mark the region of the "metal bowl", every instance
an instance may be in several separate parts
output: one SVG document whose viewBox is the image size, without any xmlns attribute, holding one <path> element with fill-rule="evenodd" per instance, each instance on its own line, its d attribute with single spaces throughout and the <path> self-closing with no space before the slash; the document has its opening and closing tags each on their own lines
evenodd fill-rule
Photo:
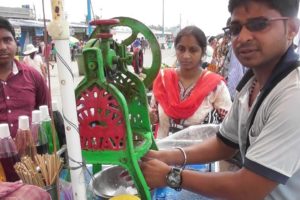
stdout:
<svg viewBox="0 0 300 200">
<path fill-rule="evenodd" d="M 95 174 L 93 179 L 91 179 L 90 186 L 93 190 L 96 195 L 105 198 L 109 198 L 122 194 L 129 194 L 134 195 L 138 194 L 137 190 L 136 189 L 132 187 L 132 181 L 127 181 L 123 178 L 120 177 L 120 175 L 124 170 L 125 169 L 119 166 L 113 166 L 105 169 Z"/>
</svg>

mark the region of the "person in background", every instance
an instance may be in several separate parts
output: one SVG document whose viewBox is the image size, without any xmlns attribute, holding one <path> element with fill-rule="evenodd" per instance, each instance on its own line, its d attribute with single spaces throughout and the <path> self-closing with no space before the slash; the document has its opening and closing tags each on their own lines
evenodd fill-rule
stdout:
<svg viewBox="0 0 300 200">
<path fill-rule="evenodd" d="M 134 53 L 135 49 L 141 49 L 141 39 L 140 38 L 136 38 L 134 42 L 132 44 L 132 48 L 133 48 L 132 50 Z"/>
<path fill-rule="evenodd" d="M 51 60 L 55 62 L 57 62 L 56 53 L 57 53 L 56 50 L 57 52 L 55 45 L 55 44 L 52 40 L 51 45 Z"/>
<path fill-rule="evenodd" d="M 230 108 L 231 104 L 230 96 L 226 85 L 222 77 L 212 72 L 205 70 L 201 67 L 202 63 L 202 59 L 206 51 L 206 36 L 202 30 L 195 26 L 187 26 L 178 33 L 175 39 L 176 56 L 179 64 L 179 68 L 167 68 L 161 70 L 153 85 L 153 95 L 150 104 L 150 119 L 153 124 L 158 124 L 157 137 L 162 138 L 167 137 L 171 133 L 176 132 L 192 125 L 212 123 L 219 123 L 223 120 L 225 115 Z"/>
<path fill-rule="evenodd" d="M 221 69 L 221 75 L 225 78 L 230 94 L 232 100 L 233 100 L 236 93 L 236 88 L 246 71 L 246 68 L 240 63 L 235 54 L 232 47 L 231 43 L 229 42 L 227 45 L 228 51 L 227 51 L 223 65 Z M 230 34 L 225 32 L 224 37 L 225 38 L 230 41 L 229 38 L 230 40 Z M 231 20 L 230 17 L 227 21 L 226 26 L 230 25 Z"/>
<path fill-rule="evenodd" d="M 233 101 L 234 98 L 236 93 L 236 88 L 243 76 L 246 72 L 246 68 L 241 64 L 234 53 L 230 45 L 229 50 L 227 56 L 226 56 L 224 64 L 223 69 L 227 71 L 227 73 L 222 75 L 224 76 L 224 77 L 227 82 L 228 90 L 229 90 L 232 101 Z"/>
<path fill-rule="evenodd" d="M 11 136 L 15 138 L 18 126 L 18 117 L 21 115 L 31 116 L 31 110 L 38 109 L 40 105 L 44 105 L 48 104 L 49 92 L 45 81 L 38 71 L 31 67 L 14 59 L 17 50 L 17 46 L 14 29 L 8 20 L 0 16 L 0 123 L 8 123 L 10 127 Z"/>
<path fill-rule="evenodd" d="M 75 61 L 75 56 L 77 48 L 77 45 L 75 44 L 71 46 L 70 49 L 71 57 L 71 61 Z"/>
<path fill-rule="evenodd" d="M 17 49 L 16 56 L 20 56 L 21 54 L 21 47 L 20 42 L 21 41 L 17 40 Z"/>
<path fill-rule="evenodd" d="M 215 50 L 217 40 L 215 36 L 210 36 L 208 39 L 208 44 L 206 49 L 206 53 L 204 57 L 204 63 L 211 64 L 213 59 L 214 52 L 214 48 Z"/>
<path fill-rule="evenodd" d="M 300 22 L 298 18 L 299 0 L 229 0 L 229 10 L 231 14 L 231 23 L 225 29 L 231 36 L 231 41 L 234 52 L 240 62 L 249 69 L 238 86 L 238 90 L 231 109 L 222 123 L 216 136 L 190 147 L 161 151 L 149 151 L 143 159 L 140 165 L 149 188 L 163 187 L 167 185 L 177 190 L 183 188 L 212 198 L 236 200 L 293 200 L 300 199 L 300 122 L 300 75 L 299 58 L 293 48 L 293 39 L 298 31 Z M 243 167 L 235 172 L 201 173 L 181 168 L 169 166 L 190 163 L 205 163 L 231 157 L 240 149 Z"/>
<path fill-rule="evenodd" d="M 144 54 L 147 48 L 148 44 L 147 40 L 143 37 L 141 39 L 141 47 Z"/>
<path fill-rule="evenodd" d="M 46 66 L 43 61 L 42 57 L 38 54 L 38 48 L 35 48 L 33 44 L 28 44 L 26 47 L 25 51 L 22 53 L 26 56 L 23 58 L 23 62 L 27 64 L 28 66 L 32 66 L 33 67 L 44 77 L 45 81 L 47 80 L 47 70 Z"/>
<path fill-rule="evenodd" d="M 223 56 L 222 49 L 224 42 L 223 38 L 219 36 L 217 37 L 216 37 L 213 36 L 208 39 L 209 43 L 208 47 L 209 47 L 213 50 L 207 51 L 207 55 L 209 55 L 209 60 L 207 60 L 208 65 L 206 67 L 207 70 L 217 73 L 219 73 L 220 68 Z"/>
<path fill-rule="evenodd" d="M 45 42 L 44 41 L 40 41 L 38 45 L 38 50 L 39 48 L 38 53 L 44 57 L 45 46 Z"/>
</svg>

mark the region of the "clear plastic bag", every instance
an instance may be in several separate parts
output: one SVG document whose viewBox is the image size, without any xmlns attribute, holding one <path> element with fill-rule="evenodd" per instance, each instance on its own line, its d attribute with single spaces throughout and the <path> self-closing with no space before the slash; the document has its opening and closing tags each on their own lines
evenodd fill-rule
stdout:
<svg viewBox="0 0 300 200">
<path fill-rule="evenodd" d="M 197 125 L 191 126 L 175 133 L 165 138 L 161 139 L 156 142 L 159 149 L 166 149 L 176 147 L 184 147 L 199 143 L 215 135 L 219 129 L 219 125 L 215 124 L 205 124 L 201 125 Z"/>
</svg>

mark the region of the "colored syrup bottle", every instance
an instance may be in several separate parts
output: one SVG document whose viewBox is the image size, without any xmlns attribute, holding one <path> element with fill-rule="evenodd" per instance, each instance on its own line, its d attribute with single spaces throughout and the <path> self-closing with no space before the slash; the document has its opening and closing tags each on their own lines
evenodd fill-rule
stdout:
<svg viewBox="0 0 300 200">
<path fill-rule="evenodd" d="M 2 165 L 0 161 L 0 182 L 5 182 L 6 180 L 6 178 L 4 170 Z"/>
<path fill-rule="evenodd" d="M 35 160 L 35 156 L 37 153 L 34 140 L 30 129 L 29 122 L 29 117 L 27 116 L 19 116 L 18 121 L 18 128 L 17 133 L 15 139 L 15 143 L 20 157 L 28 156 L 29 157 L 33 160 Z"/>
<path fill-rule="evenodd" d="M 41 111 L 39 110 L 35 110 L 33 111 L 32 112 L 32 117 L 31 130 L 38 154 L 47 154 L 48 152 L 48 141 L 46 133 L 42 127 L 41 126 Z"/>
<path fill-rule="evenodd" d="M 46 133 L 48 141 L 49 152 L 50 154 L 54 152 L 54 143 L 53 139 L 52 132 L 54 132 L 54 136 L 56 145 L 56 150 L 60 149 L 59 148 L 59 143 L 58 139 L 57 134 L 52 128 L 51 121 L 51 117 L 50 119 L 48 107 L 47 105 L 42 105 L 44 106 L 40 106 L 39 109 L 41 112 L 41 126 L 43 130 Z"/>
<path fill-rule="evenodd" d="M 11 182 L 12 182 L 16 181 L 20 179 L 14 169 L 14 167 L 15 163 L 20 161 L 20 160 L 16 146 L 12 138 L 11 138 L 9 129 L 8 124 L 0 124 L 0 162 L 2 165 L 4 173 L 5 173 L 6 181 Z"/>
<path fill-rule="evenodd" d="M 58 136 L 59 142 L 61 146 L 65 144 L 66 144 L 66 139 L 65 130 L 64 121 L 62 115 L 58 109 L 58 106 L 56 101 L 52 101 L 52 105 L 53 117 L 54 125 Z"/>
</svg>

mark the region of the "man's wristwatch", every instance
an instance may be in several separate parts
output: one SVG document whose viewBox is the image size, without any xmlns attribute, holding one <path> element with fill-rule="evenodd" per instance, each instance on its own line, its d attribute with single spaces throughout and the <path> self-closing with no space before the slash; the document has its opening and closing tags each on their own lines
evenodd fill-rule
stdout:
<svg viewBox="0 0 300 200">
<path fill-rule="evenodd" d="M 168 186 L 176 190 L 176 191 L 180 191 L 181 190 L 182 178 L 182 170 L 181 168 L 173 167 L 172 167 L 170 171 L 166 176 L 166 178 L 167 186 Z"/>
</svg>

